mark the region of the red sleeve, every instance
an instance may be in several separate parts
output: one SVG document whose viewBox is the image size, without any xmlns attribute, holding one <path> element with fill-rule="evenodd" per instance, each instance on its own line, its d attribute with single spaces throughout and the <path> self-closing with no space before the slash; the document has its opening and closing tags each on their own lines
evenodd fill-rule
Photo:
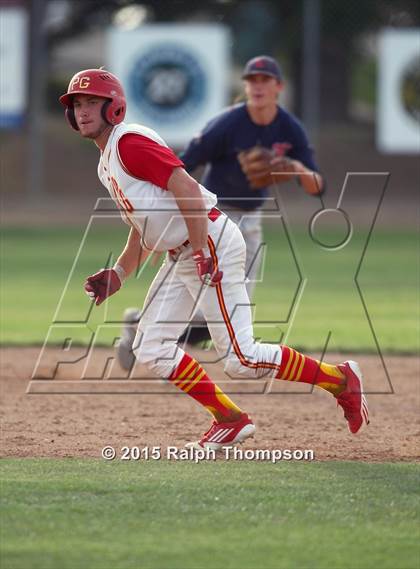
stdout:
<svg viewBox="0 0 420 569">
<path fill-rule="evenodd" d="M 125 170 L 131 175 L 135 177 L 152 183 L 164 189 L 167 189 L 167 183 L 175 167 L 184 167 L 183 162 L 178 158 L 170 148 L 164 146 L 145 136 L 135 133 L 126 133 L 118 140 L 118 152 L 121 163 Z"/>
</svg>

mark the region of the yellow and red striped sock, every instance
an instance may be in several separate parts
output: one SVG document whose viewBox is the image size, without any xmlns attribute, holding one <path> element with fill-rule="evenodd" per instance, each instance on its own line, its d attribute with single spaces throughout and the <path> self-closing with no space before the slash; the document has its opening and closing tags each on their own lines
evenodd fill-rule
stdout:
<svg viewBox="0 0 420 569">
<path fill-rule="evenodd" d="M 238 420 L 243 412 L 208 376 L 200 364 L 186 353 L 179 364 L 169 378 L 170 382 L 193 398 L 206 408 L 214 417 L 219 422 L 228 422 Z"/>
<path fill-rule="evenodd" d="M 313 384 L 326 390 L 335 395 L 340 394 L 345 388 L 345 376 L 337 366 L 324 363 L 304 355 L 286 346 L 281 346 L 282 350 L 282 358 L 279 371 L 275 377 L 278 379 L 301 382 Z"/>
</svg>

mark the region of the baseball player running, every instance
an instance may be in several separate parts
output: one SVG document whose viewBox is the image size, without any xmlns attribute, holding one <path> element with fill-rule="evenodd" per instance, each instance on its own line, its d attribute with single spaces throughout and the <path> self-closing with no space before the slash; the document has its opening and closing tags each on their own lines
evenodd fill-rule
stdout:
<svg viewBox="0 0 420 569">
<path fill-rule="evenodd" d="M 295 177 L 305 192 L 314 196 L 322 192 L 324 183 L 313 157 L 313 152 L 302 124 L 293 115 L 278 104 L 278 98 L 284 88 L 284 79 L 277 61 L 265 55 L 252 58 L 245 66 L 242 74 L 246 101 L 232 106 L 224 110 L 207 124 L 198 136 L 194 137 L 181 156 L 187 171 L 191 174 L 199 165 L 207 165 L 203 178 L 203 185 L 218 196 L 218 205 L 240 228 L 246 243 L 246 272 L 248 297 L 252 299 L 260 268 L 262 258 L 261 249 L 263 238 L 261 209 L 268 194 L 268 187 L 275 181 L 271 173 L 276 172 L 275 182 L 282 183 Z M 124 312 L 124 323 L 121 339 L 117 349 L 119 363 L 125 369 L 131 369 L 134 363 L 132 348 L 137 323 L 140 317 L 140 309 L 130 308 Z M 187 340 L 190 345 L 209 338 L 203 315 L 197 310 L 189 328 L 181 337 L 180 341 Z"/>
<path fill-rule="evenodd" d="M 149 251 L 167 251 L 166 256 L 147 295 L 138 327 L 133 350 L 138 361 L 194 399 L 211 413 L 214 422 L 198 441 L 189 443 L 193 448 L 210 448 L 215 450 L 244 441 L 255 433 L 254 423 L 244 410 L 238 407 L 211 379 L 201 365 L 176 344 L 184 326 L 185 314 L 192 313 L 198 304 L 206 318 L 214 345 L 224 362 L 226 373 L 238 377 L 258 378 L 262 377 L 313 384 L 330 392 L 342 408 L 351 433 L 357 433 L 368 421 L 368 410 L 363 391 L 361 372 L 356 362 L 347 361 L 339 365 L 330 365 L 301 354 L 287 346 L 265 344 L 254 341 L 249 300 L 245 285 L 245 242 L 236 224 L 216 208 L 216 196 L 189 176 L 181 162 L 155 131 L 141 125 L 124 123 L 126 101 L 121 83 L 113 74 L 101 69 L 88 69 L 74 75 L 65 94 L 60 97 L 69 125 L 85 138 L 92 139 L 100 151 L 98 175 L 130 227 L 126 245 L 112 269 L 103 269 L 87 278 L 84 287 L 97 306 L 120 289 L 126 279 L 139 265 L 143 248 Z"/>
</svg>

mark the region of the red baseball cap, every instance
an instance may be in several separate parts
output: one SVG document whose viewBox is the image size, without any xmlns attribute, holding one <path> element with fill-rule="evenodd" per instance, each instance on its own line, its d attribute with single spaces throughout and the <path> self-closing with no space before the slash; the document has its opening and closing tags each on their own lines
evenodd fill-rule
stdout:
<svg viewBox="0 0 420 569">
<path fill-rule="evenodd" d="M 261 55 L 253 58 L 247 62 L 245 66 L 242 74 L 242 78 L 245 79 L 250 76 L 260 74 L 267 75 L 273 77 L 279 81 L 283 80 L 281 70 L 276 60 L 269 56 Z"/>
</svg>

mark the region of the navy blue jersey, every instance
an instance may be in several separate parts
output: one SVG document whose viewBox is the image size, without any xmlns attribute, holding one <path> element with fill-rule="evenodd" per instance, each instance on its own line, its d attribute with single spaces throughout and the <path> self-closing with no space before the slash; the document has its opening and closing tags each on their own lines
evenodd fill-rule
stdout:
<svg viewBox="0 0 420 569">
<path fill-rule="evenodd" d="M 257 125 L 251 119 L 245 103 L 241 103 L 225 110 L 209 122 L 200 134 L 193 139 L 181 156 L 186 168 L 190 172 L 200 165 L 208 164 L 202 181 L 203 185 L 216 194 L 220 203 L 247 210 L 251 210 L 261 206 L 267 195 L 267 189 L 256 190 L 251 188 L 240 166 L 237 156 L 240 151 L 248 149 L 258 144 L 268 148 L 274 148 L 278 145 L 287 157 L 298 160 L 311 170 L 318 171 L 308 139 L 302 124 L 290 113 L 279 107 L 275 119 L 269 125 Z"/>
</svg>

